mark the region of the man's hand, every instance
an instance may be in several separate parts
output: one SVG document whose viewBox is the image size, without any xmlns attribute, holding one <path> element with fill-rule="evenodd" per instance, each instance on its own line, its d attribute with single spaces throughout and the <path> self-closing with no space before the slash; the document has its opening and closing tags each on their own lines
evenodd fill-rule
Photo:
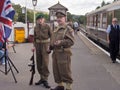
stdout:
<svg viewBox="0 0 120 90">
<path fill-rule="evenodd" d="M 58 40 L 56 41 L 55 41 L 54 45 L 58 46 L 59 45 L 61 44 L 62 40 Z"/>
<path fill-rule="evenodd" d="M 47 51 L 48 55 L 49 54 L 51 53 L 50 46 L 48 46 Z"/>
<path fill-rule="evenodd" d="M 35 47 L 34 46 L 31 50 L 33 53 L 35 51 Z"/>
</svg>

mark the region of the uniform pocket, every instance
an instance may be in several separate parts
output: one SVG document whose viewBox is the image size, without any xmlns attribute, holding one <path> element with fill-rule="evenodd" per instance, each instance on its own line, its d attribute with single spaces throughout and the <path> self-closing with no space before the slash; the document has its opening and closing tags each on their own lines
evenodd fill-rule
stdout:
<svg viewBox="0 0 120 90">
<path fill-rule="evenodd" d="M 68 53 L 60 52 L 59 51 L 57 55 L 58 61 L 58 63 L 67 63 L 68 57 L 70 57 Z"/>
</svg>

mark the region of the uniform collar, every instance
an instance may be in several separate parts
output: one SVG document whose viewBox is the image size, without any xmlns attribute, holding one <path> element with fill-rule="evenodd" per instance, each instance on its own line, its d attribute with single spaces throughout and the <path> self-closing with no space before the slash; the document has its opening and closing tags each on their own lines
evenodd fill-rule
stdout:
<svg viewBox="0 0 120 90">
<path fill-rule="evenodd" d="M 67 24 L 63 24 L 65 25 L 58 25 L 57 29 L 53 32 L 55 32 L 59 31 L 61 29 L 65 29 L 67 26 Z"/>
<path fill-rule="evenodd" d="M 58 26 L 60 30 L 61 28 L 64 29 L 67 27 L 67 24 L 63 24 L 65 25 L 60 25 Z"/>
</svg>

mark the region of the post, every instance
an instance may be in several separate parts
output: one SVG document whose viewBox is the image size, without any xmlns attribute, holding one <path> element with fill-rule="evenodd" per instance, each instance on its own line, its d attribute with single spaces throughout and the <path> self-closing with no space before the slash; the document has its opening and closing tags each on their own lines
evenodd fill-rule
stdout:
<svg viewBox="0 0 120 90">
<path fill-rule="evenodd" d="M 25 22 L 27 25 L 27 0 L 25 2 Z"/>
<path fill-rule="evenodd" d="M 35 18 L 35 5 L 34 8 L 34 20 L 33 24 L 34 22 L 34 28 L 35 26 L 36 21 Z"/>
<path fill-rule="evenodd" d="M 25 22 L 27 25 L 27 7 L 25 7 Z"/>
<path fill-rule="evenodd" d="M 25 0 L 25 23 L 27 27 L 28 34 L 27 35 L 27 41 L 28 43 L 29 33 L 29 29 L 27 17 L 27 0 Z"/>
<path fill-rule="evenodd" d="M 24 7 L 22 7 L 22 14 L 25 14 L 25 24 L 26 22 L 26 6 Z"/>
<path fill-rule="evenodd" d="M 35 22 L 36 24 L 35 20 L 36 22 L 35 17 L 35 7 L 37 4 L 37 0 L 32 0 L 33 5 L 34 9 L 34 23 L 33 21 L 34 25 L 35 28 Z"/>
</svg>

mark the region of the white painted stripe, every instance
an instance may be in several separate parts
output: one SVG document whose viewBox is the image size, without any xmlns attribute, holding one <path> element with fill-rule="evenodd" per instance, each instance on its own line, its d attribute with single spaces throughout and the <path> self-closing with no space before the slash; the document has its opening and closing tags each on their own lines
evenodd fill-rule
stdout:
<svg viewBox="0 0 120 90">
<path fill-rule="evenodd" d="M 106 54 L 109 56 L 110 56 L 109 52 L 108 52 L 96 44 L 87 37 L 82 33 L 80 31 L 80 34 L 84 37 L 94 45 L 101 50 Z M 120 63 L 120 60 L 118 59 L 115 60 L 119 63 Z"/>
<path fill-rule="evenodd" d="M 100 28 L 97 29 L 100 31 L 106 32 L 106 29 Z"/>
<path fill-rule="evenodd" d="M 96 30 L 106 32 L 106 29 L 102 28 L 99 28 L 91 26 L 86 26 L 87 28 Z"/>
</svg>

